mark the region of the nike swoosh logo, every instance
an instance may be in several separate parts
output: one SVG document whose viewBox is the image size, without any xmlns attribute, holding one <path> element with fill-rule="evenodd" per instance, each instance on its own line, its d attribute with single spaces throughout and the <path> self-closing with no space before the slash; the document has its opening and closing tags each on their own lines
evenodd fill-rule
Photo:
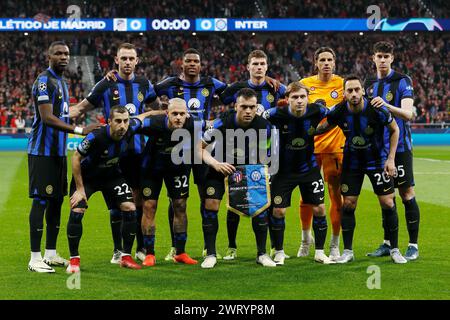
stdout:
<svg viewBox="0 0 450 320">
<path fill-rule="evenodd" d="M 412 224 L 418 222 L 418 220 L 413 220 L 415 221 L 408 221 L 409 224 Z"/>
<path fill-rule="evenodd" d="M 133 197 L 126 197 L 127 200 L 133 199 Z"/>
<path fill-rule="evenodd" d="M 383 192 L 385 192 L 391 189 L 391 186 L 390 188 L 384 189 L 383 188 Z"/>
<path fill-rule="evenodd" d="M 39 232 L 45 230 L 43 229 L 36 229 L 38 230 L 35 230 Z"/>
<path fill-rule="evenodd" d="M 405 183 L 407 181 L 401 181 L 403 182 L 399 182 L 398 185 L 401 185 Z"/>
<path fill-rule="evenodd" d="M 178 96 L 183 95 L 184 95 L 184 92 L 178 92 L 177 94 Z"/>
<path fill-rule="evenodd" d="M 77 238 L 79 236 L 74 236 L 68 235 L 68 238 Z"/>
<path fill-rule="evenodd" d="M 137 234 L 135 233 L 130 233 L 131 236 L 135 236 Z"/>
<path fill-rule="evenodd" d="M 323 197 L 318 198 L 321 200 L 322 200 L 325 198 Z"/>
<path fill-rule="evenodd" d="M 183 196 L 187 194 L 189 192 L 185 192 L 180 194 L 182 195 L 180 196 Z"/>
<path fill-rule="evenodd" d="M 117 100 L 121 98 L 120 97 L 113 97 L 113 100 Z"/>
</svg>

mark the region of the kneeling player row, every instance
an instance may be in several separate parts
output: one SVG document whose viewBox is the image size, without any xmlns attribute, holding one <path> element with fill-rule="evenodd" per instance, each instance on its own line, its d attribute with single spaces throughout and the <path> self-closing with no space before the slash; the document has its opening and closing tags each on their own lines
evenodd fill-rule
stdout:
<svg viewBox="0 0 450 320">
<path fill-rule="evenodd" d="M 213 268 L 217 262 L 215 244 L 218 227 L 217 213 L 224 193 L 224 178 L 234 172 L 236 164 L 266 163 L 267 158 L 271 156 L 271 167 L 277 160 L 279 169 L 272 179 L 272 211 L 258 214 L 252 222 L 257 244 L 257 262 L 266 267 L 284 263 L 283 241 L 284 217 L 293 189 L 299 185 L 304 203 L 313 205 L 315 215 L 314 224 L 316 243 L 315 260 L 324 263 L 345 263 L 353 260 L 352 240 L 355 223 L 354 213 L 364 174 L 369 175 L 383 210 L 383 215 L 390 231 L 391 255 L 395 263 L 406 262 L 397 249 L 398 220 L 394 202 L 394 190 L 390 176 L 394 175 L 395 167 L 393 163 L 398 139 L 398 127 L 389 112 L 384 107 L 375 108 L 364 98 L 360 80 L 352 76 L 344 82 L 347 101 L 338 105 L 330 111 L 320 105 L 308 103 L 308 90 L 299 83 L 292 83 L 287 87 L 288 107 L 267 110 L 262 117 L 256 114 L 257 102 L 255 91 L 243 88 L 238 94 L 235 109 L 215 120 L 203 136 L 200 152 L 203 162 L 209 166 L 205 180 L 201 184 L 205 202 L 202 211 L 202 225 L 205 243 L 206 256 L 202 264 L 202 268 Z M 155 265 L 154 250 L 155 218 L 158 196 L 164 179 L 175 214 L 173 226 L 176 242 L 176 261 L 192 264 L 197 263 L 184 252 L 187 235 L 186 199 L 188 195 L 188 180 L 189 166 L 184 163 L 176 164 L 172 161 L 173 147 L 177 144 L 170 139 L 172 132 L 176 129 L 193 127 L 193 121 L 187 118 L 187 107 L 182 99 L 171 99 L 168 114 L 145 118 L 148 114 L 129 120 L 125 108 L 115 106 L 111 111 L 107 126 L 87 136 L 80 145 L 74 156 L 74 175 L 71 191 L 71 211 L 68 229 L 68 236 L 71 253 L 71 261 L 68 272 L 79 272 L 78 244 L 81 237 L 81 217 L 87 206 L 87 200 L 94 191 L 102 191 L 109 208 L 119 208 L 122 212 L 122 233 L 124 245 L 121 266 L 140 268 L 130 256 L 136 224 L 131 192 L 121 175 L 118 164 L 119 156 L 126 148 L 128 137 L 137 132 L 147 133 L 150 137 L 142 166 L 145 170 L 141 191 L 145 201 L 142 228 L 147 255 L 143 265 Z M 346 137 L 342 183 L 344 205 L 342 222 L 345 253 L 340 257 L 328 258 L 323 251 L 327 228 L 323 203 L 323 183 L 314 155 L 314 135 L 337 125 L 342 128 Z M 231 161 L 220 161 L 211 155 L 211 148 L 221 155 L 236 149 L 234 140 L 231 150 L 229 145 L 215 141 L 213 148 L 209 147 L 215 132 L 220 131 L 226 136 L 227 130 L 267 130 L 265 145 L 257 141 L 244 140 L 244 153 L 234 152 Z M 276 251 L 274 261 L 266 253 L 267 226 L 270 225 L 272 245 Z M 389 151 L 384 143 L 384 127 L 389 129 Z M 279 135 L 274 140 L 270 133 L 275 126 Z M 270 154 L 271 146 L 266 141 L 276 144 L 275 154 Z M 319 124 L 324 118 L 328 120 Z"/>
</svg>

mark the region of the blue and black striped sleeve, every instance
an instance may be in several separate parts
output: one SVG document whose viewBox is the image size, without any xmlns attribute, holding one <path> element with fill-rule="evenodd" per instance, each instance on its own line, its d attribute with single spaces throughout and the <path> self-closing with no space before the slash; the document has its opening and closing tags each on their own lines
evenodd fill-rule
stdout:
<svg viewBox="0 0 450 320">
<path fill-rule="evenodd" d="M 393 118 L 391 112 L 384 106 L 382 106 L 382 107 L 378 109 L 378 113 L 380 120 L 385 126 L 390 124 L 393 120 Z"/>
<path fill-rule="evenodd" d="M 279 89 L 277 93 L 278 93 L 278 98 L 281 99 L 285 97 L 285 94 L 287 90 L 287 87 L 283 84 L 281 84 Z"/>
<path fill-rule="evenodd" d="M 88 156 L 95 148 L 96 136 L 94 133 L 95 132 L 92 132 L 88 134 L 77 147 L 77 151 L 84 157 Z"/>
<path fill-rule="evenodd" d="M 35 92 L 35 93 L 37 100 L 38 105 L 47 104 L 52 103 L 54 94 L 55 94 L 56 88 L 52 83 L 51 81 L 48 81 L 48 77 L 43 75 L 44 76 L 40 76 L 37 80 L 37 86 Z"/>
<path fill-rule="evenodd" d="M 219 95 L 227 88 L 227 85 L 219 80 L 215 78 L 212 78 L 214 86 L 215 92 L 218 96 Z"/>
<path fill-rule="evenodd" d="M 220 94 L 220 98 L 222 102 L 226 105 L 232 103 L 236 101 L 236 98 L 239 87 L 238 87 L 237 83 L 233 83 L 225 88 L 225 90 Z"/>
<path fill-rule="evenodd" d="M 152 82 L 148 81 L 148 88 L 146 92 L 146 97 L 145 95 L 144 103 L 149 103 L 154 102 L 157 98 L 156 92 L 154 86 L 150 83 Z"/>
<path fill-rule="evenodd" d="M 101 102 L 103 98 L 104 92 L 109 88 L 108 81 L 109 80 L 103 79 L 97 83 L 91 90 L 87 97 L 85 98 L 95 107 L 99 107 Z"/>
<path fill-rule="evenodd" d="M 404 77 L 399 81 L 399 85 L 398 90 L 399 90 L 401 99 L 410 98 L 414 99 L 414 91 L 411 79 L 410 77 Z"/>
</svg>

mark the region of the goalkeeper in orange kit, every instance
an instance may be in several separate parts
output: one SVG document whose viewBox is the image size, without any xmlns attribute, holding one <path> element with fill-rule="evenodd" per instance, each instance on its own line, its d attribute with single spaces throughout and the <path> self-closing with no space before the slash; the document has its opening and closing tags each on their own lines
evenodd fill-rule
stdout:
<svg viewBox="0 0 450 320">
<path fill-rule="evenodd" d="M 335 260 L 340 257 L 339 246 L 340 222 L 340 213 L 342 205 L 342 199 L 340 189 L 340 177 L 342 168 L 343 152 L 343 148 L 345 141 L 345 137 L 340 128 L 337 127 L 324 134 L 315 137 L 315 154 L 319 167 L 323 167 L 323 172 L 324 178 L 328 185 L 328 190 L 331 204 L 330 211 L 330 216 L 332 227 L 332 235 L 330 247 L 330 259 Z M 309 92 L 308 103 L 319 103 L 329 108 L 339 103 L 343 100 L 343 78 L 334 74 L 336 56 L 334 50 L 328 47 L 320 47 L 314 54 L 315 68 L 319 74 L 300 80 L 300 82 L 309 88 Z M 313 242 L 313 238 L 311 235 L 311 226 L 313 214 L 312 207 L 308 204 L 300 202 L 300 215 L 302 226 L 302 242 L 297 254 L 300 257 L 309 255 L 309 249 Z"/>
</svg>

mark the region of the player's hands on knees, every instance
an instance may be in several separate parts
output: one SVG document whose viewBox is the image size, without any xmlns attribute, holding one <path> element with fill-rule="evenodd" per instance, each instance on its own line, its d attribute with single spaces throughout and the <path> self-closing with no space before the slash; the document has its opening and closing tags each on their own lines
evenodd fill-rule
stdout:
<svg viewBox="0 0 450 320">
<path fill-rule="evenodd" d="M 87 204 L 87 198 L 84 190 L 79 190 L 77 189 L 70 198 L 70 205 L 72 209 L 76 207 L 80 201 L 84 200 Z"/>
<path fill-rule="evenodd" d="M 384 168 L 384 172 L 388 175 L 392 177 L 394 177 L 396 174 L 396 170 L 395 163 L 394 159 L 388 159 L 385 163 Z"/>
<path fill-rule="evenodd" d="M 92 131 L 105 125 L 101 124 L 102 123 L 94 123 L 92 124 L 91 124 L 83 128 L 83 133 L 81 134 L 85 135 L 89 134 Z"/>
<path fill-rule="evenodd" d="M 381 108 L 382 106 L 386 104 L 386 102 L 380 97 L 376 97 L 372 99 L 370 103 L 375 107 L 377 108 Z"/>
<path fill-rule="evenodd" d="M 116 73 L 117 75 L 118 71 L 114 69 L 110 71 L 105 75 L 105 78 L 109 81 L 111 81 L 116 82 L 117 80 Z"/>
<path fill-rule="evenodd" d="M 218 163 L 214 165 L 214 169 L 219 172 L 226 176 L 227 176 L 233 173 L 236 169 L 234 166 L 225 162 L 218 162 Z"/>
</svg>

